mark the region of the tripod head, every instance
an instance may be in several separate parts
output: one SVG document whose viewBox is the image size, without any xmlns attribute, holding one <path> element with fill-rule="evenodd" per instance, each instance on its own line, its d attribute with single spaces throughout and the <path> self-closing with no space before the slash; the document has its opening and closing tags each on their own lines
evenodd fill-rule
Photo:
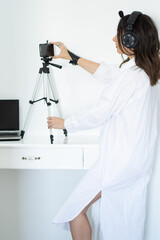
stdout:
<svg viewBox="0 0 160 240">
<path fill-rule="evenodd" d="M 43 66 L 45 69 L 48 65 L 52 65 L 53 66 L 61 69 L 62 67 L 62 66 L 57 64 L 51 63 L 49 62 L 52 61 L 52 57 L 42 57 L 41 60 L 45 61 L 43 62 Z"/>
</svg>

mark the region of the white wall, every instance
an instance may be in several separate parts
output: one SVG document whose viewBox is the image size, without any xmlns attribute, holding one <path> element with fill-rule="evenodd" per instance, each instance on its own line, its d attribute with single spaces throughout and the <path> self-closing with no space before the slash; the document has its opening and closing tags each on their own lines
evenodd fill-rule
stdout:
<svg viewBox="0 0 160 240">
<path fill-rule="evenodd" d="M 122 9 L 126 15 L 135 10 L 139 10 L 150 15 L 159 26 L 159 0 L 150 2 L 135 0 L 134 5 L 128 1 L 84 0 L 80 1 L 70 0 L 61 0 L 57 1 L 45 0 L 26 0 L 2 1 L 1 8 L 0 20 L 1 28 L 1 43 L 0 47 L 1 59 L 1 76 L 0 81 L 1 85 L 0 94 L 0 98 L 19 98 L 21 115 L 20 122 L 22 130 L 29 106 L 28 102 L 31 98 L 37 77 L 39 69 L 42 65 L 39 55 L 39 43 L 45 43 L 46 40 L 53 41 L 62 41 L 68 49 L 80 56 L 98 62 L 102 60 L 108 63 L 121 63 L 121 57 L 117 53 L 114 42 L 111 40 L 116 33 L 117 26 L 119 19 L 118 11 Z M 53 62 L 63 64 L 63 69 L 57 69 L 51 67 L 55 77 L 55 90 L 58 94 L 63 112 L 63 118 L 67 118 L 72 114 L 78 112 L 84 108 L 84 106 L 89 106 L 97 101 L 103 88 L 103 84 L 101 83 L 90 74 L 78 66 L 73 66 L 65 60 L 56 60 Z M 47 112 L 46 107 L 43 102 L 35 104 L 32 116 L 26 135 L 47 135 L 48 131 L 46 122 Z M 79 134 L 97 133 L 96 129 L 91 130 L 77 133 Z M 53 115 L 58 116 L 56 104 L 53 104 Z M 54 134 L 62 134 L 62 130 L 54 130 Z M 56 46 L 56 54 L 59 52 Z"/>
<path fill-rule="evenodd" d="M 0 81 L 0 98 L 16 98 L 20 99 L 20 123 L 22 129 L 29 105 L 28 101 L 31 98 L 38 72 L 42 64 L 39 55 L 39 43 L 45 43 L 46 40 L 53 41 L 62 41 L 66 46 L 70 50 L 78 55 L 96 62 L 104 61 L 107 63 L 121 63 L 121 57 L 117 53 L 112 39 L 116 32 L 117 25 L 119 20 L 118 11 L 122 9 L 126 15 L 137 9 L 151 16 L 157 25 L 160 31 L 160 19 L 159 14 L 160 4 L 159 0 L 146 1 L 142 0 L 129 1 L 125 0 L 121 1 L 115 0 L 110 1 L 104 0 L 83 0 L 79 1 L 73 0 L 60 0 L 56 1 L 52 0 L 10 0 L 8 1 L 1 1 L 0 16 L 0 25 L 1 37 L 0 52 L 1 56 L 0 61 L 1 70 Z M 55 60 L 54 62 L 63 66 L 61 70 L 52 67 L 55 78 L 55 91 L 57 91 L 59 100 L 60 100 L 64 118 L 68 117 L 72 114 L 80 111 L 85 106 L 89 106 L 97 101 L 103 89 L 103 84 L 100 83 L 89 74 L 78 66 L 72 66 L 65 60 Z M 150 239 L 158 240 L 160 237 L 160 229 L 158 225 L 160 221 L 160 213 L 159 209 L 160 195 L 159 181 L 160 165 L 158 161 L 160 157 L 160 151 L 158 147 L 160 144 L 159 138 L 158 139 L 153 179 L 150 185 L 149 191 L 147 219 L 145 234 L 145 240 L 152 240 Z M 36 103 L 26 136 L 37 135 L 47 135 L 48 132 L 46 120 L 47 116 L 46 106 L 42 103 Z M 90 130 L 77 133 L 79 134 L 98 134 L 98 129 Z M 58 116 L 56 106 L 53 106 L 53 115 Z M 62 130 L 54 130 L 54 134 L 62 134 Z M 58 54 L 58 49 L 55 53 Z"/>
</svg>

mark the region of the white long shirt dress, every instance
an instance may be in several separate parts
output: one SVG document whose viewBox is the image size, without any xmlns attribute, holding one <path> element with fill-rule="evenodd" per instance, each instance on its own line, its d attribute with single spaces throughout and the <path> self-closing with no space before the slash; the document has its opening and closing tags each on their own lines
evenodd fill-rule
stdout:
<svg viewBox="0 0 160 240">
<path fill-rule="evenodd" d="M 99 79 L 106 84 L 99 101 L 95 105 L 90 108 L 86 108 L 78 114 L 75 114 L 65 120 L 64 124 L 66 129 L 70 133 L 82 130 L 92 129 L 101 125 L 99 137 L 99 155 L 97 160 L 82 178 L 54 218 L 51 222 L 66 230 L 70 231 L 69 221 L 73 220 L 98 193 L 102 191 L 100 206 L 100 231 L 102 240 L 142 240 L 143 238 L 146 209 L 147 186 L 151 176 L 154 153 L 157 136 L 157 85 L 151 86 L 149 78 L 147 74 L 135 64 L 135 58 L 133 58 L 123 64 L 121 68 L 115 65 L 106 64 L 102 61 L 93 76 Z"/>
</svg>

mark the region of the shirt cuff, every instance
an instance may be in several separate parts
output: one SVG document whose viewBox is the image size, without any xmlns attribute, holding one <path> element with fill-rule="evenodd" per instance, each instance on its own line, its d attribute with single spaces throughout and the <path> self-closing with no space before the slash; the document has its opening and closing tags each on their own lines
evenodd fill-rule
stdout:
<svg viewBox="0 0 160 240">
<path fill-rule="evenodd" d="M 101 61 L 99 66 L 95 72 L 95 73 L 92 74 L 92 76 L 100 80 L 103 84 L 108 85 L 110 85 L 113 79 L 113 74 L 115 69 L 116 70 L 118 69 L 118 65 L 116 64 L 106 64 L 105 62 Z"/>
<path fill-rule="evenodd" d="M 74 132 L 76 132 L 79 126 L 79 123 L 76 119 L 74 115 L 73 115 L 70 117 L 65 119 L 64 122 L 64 126 L 67 131 L 71 133 Z"/>
<path fill-rule="evenodd" d="M 99 66 L 95 72 L 95 73 L 92 74 L 93 77 L 100 79 L 107 77 L 106 76 L 107 64 L 106 66 L 105 62 L 101 61 Z"/>
</svg>

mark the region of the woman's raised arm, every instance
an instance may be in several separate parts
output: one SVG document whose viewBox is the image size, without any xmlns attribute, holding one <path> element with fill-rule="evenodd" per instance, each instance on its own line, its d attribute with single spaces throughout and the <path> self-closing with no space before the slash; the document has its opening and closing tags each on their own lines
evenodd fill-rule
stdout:
<svg viewBox="0 0 160 240">
<path fill-rule="evenodd" d="M 90 73 L 93 74 L 95 73 L 100 64 L 86 59 L 80 57 L 77 62 L 77 66 L 78 65 Z M 51 57 L 54 59 L 59 58 L 70 60 L 72 61 L 72 59 L 67 49 L 62 42 L 50 42 L 53 44 L 59 47 L 61 50 L 59 54 L 59 55 Z"/>
<path fill-rule="evenodd" d="M 79 58 L 77 62 L 78 65 L 87 71 L 92 74 L 94 74 L 97 69 L 98 68 L 100 64 L 89 60 L 83 58 Z"/>
</svg>

